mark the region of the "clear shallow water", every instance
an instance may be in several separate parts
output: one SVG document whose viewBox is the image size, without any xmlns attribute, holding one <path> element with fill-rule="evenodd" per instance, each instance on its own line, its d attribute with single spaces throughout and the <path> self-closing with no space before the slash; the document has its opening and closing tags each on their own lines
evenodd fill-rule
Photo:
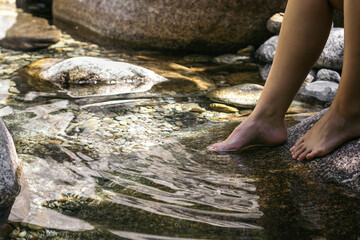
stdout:
<svg viewBox="0 0 360 240">
<path fill-rule="evenodd" d="M 122 153 L 105 148 L 113 148 L 114 142 L 112 138 L 96 135 L 96 140 L 86 145 L 94 145 L 98 142 L 105 142 L 100 149 L 88 150 L 85 145 L 66 143 L 61 144 L 32 142 L 29 148 L 20 149 L 26 153 L 19 155 L 23 162 L 24 172 L 31 176 L 28 180 L 30 194 L 24 196 L 30 201 L 33 208 L 41 209 L 32 213 L 39 225 L 59 229 L 46 231 L 44 240 L 51 236 L 68 239 L 325 239 L 357 239 L 359 235 L 359 199 L 328 183 L 324 183 L 310 172 L 304 164 L 297 164 L 292 161 L 277 148 L 253 148 L 233 154 L 215 154 L 206 152 L 204 147 L 217 139 L 223 139 L 236 124 L 210 124 L 194 125 L 190 127 L 163 136 L 159 133 L 149 137 L 164 141 L 146 149 L 136 148 Z M 100 118 L 115 111 L 116 110 L 96 112 Z M 92 135 L 87 133 L 77 137 L 90 141 Z M 21 230 L 34 231 L 34 226 L 22 227 Z M 136 133 L 132 141 L 138 142 Z M 37 230 L 41 235 L 44 230 Z M 13 227 L 19 224 L 10 223 Z"/>
<path fill-rule="evenodd" d="M 116 101 L 113 97 L 98 99 L 65 99 L 50 92 L 42 93 L 32 86 L 24 83 L 13 71 L 36 59 L 47 57 L 67 57 L 93 55 L 131 62 L 160 72 L 181 83 L 172 85 L 177 89 L 192 77 L 197 81 L 211 79 L 219 85 L 224 84 L 227 75 L 236 74 L 244 70 L 239 67 L 219 66 L 211 62 L 195 63 L 194 57 L 172 56 L 159 53 L 125 53 L 119 50 L 107 50 L 67 38 L 64 44 L 56 47 L 31 53 L 2 50 L 1 95 L 0 111 L 14 138 L 24 172 L 23 191 L 13 208 L 11 218 L 3 232 L 4 238 L 47 239 L 359 239 L 359 197 L 352 195 L 330 183 L 326 183 L 309 172 L 305 164 L 295 163 L 278 148 L 253 148 L 240 152 L 228 154 L 206 153 L 205 146 L 225 138 L 242 118 L 233 114 L 221 114 L 209 110 L 209 100 L 196 94 L 186 97 L 157 97 Z M 194 103 L 208 110 L 203 113 L 191 111 Z M 188 69 L 210 67 L 199 76 Z M 300 119 L 287 118 L 290 125 Z M 17 92 L 13 90 L 11 80 L 16 84 Z M 195 83 L 186 86 L 198 87 Z"/>
</svg>

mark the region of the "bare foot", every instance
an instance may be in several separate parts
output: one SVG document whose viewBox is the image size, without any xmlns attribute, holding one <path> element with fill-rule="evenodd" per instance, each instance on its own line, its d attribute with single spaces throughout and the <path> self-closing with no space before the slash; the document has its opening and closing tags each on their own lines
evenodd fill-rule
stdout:
<svg viewBox="0 0 360 240">
<path fill-rule="evenodd" d="M 258 119 L 255 117 L 250 116 L 246 120 L 236 127 L 229 137 L 225 141 L 221 142 L 208 146 L 208 151 L 216 151 L 220 152 L 225 151 L 235 151 L 248 146 L 253 145 L 261 144 L 270 145 L 277 145 L 283 143 L 287 140 L 287 129 L 284 120 L 278 121 L 267 118 Z"/>
<path fill-rule="evenodd" d="M 330 108 L 326 114 L 301 138 L 297 141 L 295 145 L 290 149 L 293 158 L 301 161 L 306 159 L 311 160 L 317 157 L 322 157 L 327 155 L 333 151 L 345 142 L 349 140 L 360 136 L 360 115 L 351 116 L 346 118 L 338 111 L 334 110 Z"/>
</svg>

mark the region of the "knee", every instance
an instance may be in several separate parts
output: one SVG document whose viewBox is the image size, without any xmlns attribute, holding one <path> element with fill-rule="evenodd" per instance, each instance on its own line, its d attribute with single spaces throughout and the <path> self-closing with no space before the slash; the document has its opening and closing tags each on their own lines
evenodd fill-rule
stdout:
<svg viewBox="0 0 360 240">
<path fill-rule="evenodd" d="M 329 4 L 335 9 L 339 11 L 343 12 L 343 10 L 344 0 L 328 0 Z"/>
</svg>

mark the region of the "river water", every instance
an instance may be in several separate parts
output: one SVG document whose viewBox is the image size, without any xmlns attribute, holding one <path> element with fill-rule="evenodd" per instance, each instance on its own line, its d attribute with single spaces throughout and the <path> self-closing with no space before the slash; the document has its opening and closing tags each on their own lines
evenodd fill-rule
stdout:
<svg viewBox="0 0 360 240">
<path fill-rule="evenodd" d="M 93 44 L 74 40 L 68 35 L 64 34 L 60 43 L 43 50 L 28 52 L 1 49 L 0 102 L 0 114 L 13 136 L 23 169 L 22 190 L 15 203 L 9 220 L 2 231 L 2 238 L 7 239 L 218 239 L 359 239 L 359 198 L 331 183 L 325 182 L 309 170 L 305 164 L 294 162 L 278 148 L 253 147 L 240 152 L 225 154 L 210 153 L 205 150 L 207 145 L 225 138 L 237 124 L 243 120 L 250 110 L 242 110 L 237 113 L 220 113 L 209 109 L 210 102 L 203 94 L 198 80 L 210 79 L 218 85 L 226 84 L 226 75 L 239 74 L 242 70 L 217 65 L 210 61 L 214 56 L 196 55 L 174 55 L 157 52 L 106 49 Z M 175 76 L 180 81 L 195 79 L 195 92 L 185 92 L 175 83 L 166 90 L 175 94 L 126 99 L 102 98 L 69 99 L 51 91 L 41 92 L 20 78 L 16 70 L 35 60 L 48 57 L 57 58 L 67 58 L 76 56 L 88 56 L 105 57 L 146 67 L 168 76 Z M 309 106 L 287 116 L 289 127 L 318 109 Z M 258 82 L 258 79 L 248 79 L 247 82 Z M 202 72 L 198 69 L 212 69 Z"/>
</svg>

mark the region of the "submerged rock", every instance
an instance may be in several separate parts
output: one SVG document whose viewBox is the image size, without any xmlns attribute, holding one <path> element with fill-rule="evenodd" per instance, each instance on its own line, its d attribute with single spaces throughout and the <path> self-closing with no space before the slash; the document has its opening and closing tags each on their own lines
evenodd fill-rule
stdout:
<svg viewBox="0 0 360 240">
<path fill-rule="evenodd" d="M 219 56 L 215 57 L 214 61 L 217 63 L 232 64 L 240 64 L 246 61 L 249 61 L 250 59 L 250 57 L 248 56 L 232 54 L 226 54 Z"/>
<path fill-rule="evenodd" d="M 20 167 L 17 156 L 14 144 L 12 138 L 3 121 L 0 118 L 0 165 L 1 163 L 0 172 L 0 226 L 4 224 L 8 217 L 10 213 L 11 208 L 14 202 L 16 197 L 20 190 L 19 180 L 21 175 L 20 171 Z"/>
<path fill-rule="evenodd" d="M 318 158 L 306 164 L 312 169 L 327 180 L 333 181 L 354 191 L 360 194 L 360 180 L 359 176 L 360 168 L 360 158 L 359 154 L 360 144 L 360 139 L 358 138 L 346 143 L 327 156 L 320 158 Z M 289 129 L 289 140 L 283 148 L 286 154 L 290 154 L 288 149 L 314 125 L 327 110 L 324 110 L 319 113 L 302 121 L 302 122 Z"/>
<path fill-rule="evenodd" d="M 99 35 L 113 40 L 111 42 L 133 47 L 171 49 L 184 49 L 192 51 L 214 51 L 219 52 L 236 50 L 240 46 L 246 46 L 250 44 L 259 44 L 270 35 L 266 30 L 266 20 L 275 12 L 283 11 L 287 0 L 276 0 L 272 1 L 258 0 L 249 1 L 245 0 L 227 0 L 223 1 L 211 0 L 200 0 L 196 1 L 188 0 L 177 1 L 159 0 L 152 1 L 142 0 L 110 0 L 106 1 L 90 0 L 86 1 L 76 0 L 53 0 L 53 17 L 56 24 L 66 28 L 67 32 L 86 30 L 81 33 L 82 37 L 90 38 L 99 41 Z M 94 33 L 90 35 L 89 30 Z"/>
<path fill-rule="evenodd" d="M 150 90 L 155 84 L 167 81 L 167 79 L 145 68 L 127 63 L 123 62 L 116 62 L 108 59 L 91 57 L 76 57 L 65 60 L 53 59 L 43 59 L 32 63 L 26 66 L 19 71 L 21 75 L 26 77 L 31 84 L 43 89 L 52 89 L 55 87 L 59 90 L 66 90 L 70 96 L 75 97 L 98 95 L 112 95 L 126 93 L 144 92 Z"/>
<path fill-rule="evenodd" d="M 32 16 L 31 14 L 20 12 L 19 14 L 15 11 L 10 14 L 9 15 L 9 11 L 0 11 L 0 20 L 4 22 L 0 26 L 0 44 L 2 47 L 14 49 L 19 50 L 33 50 L 47 47 L 59 41 L 61 32 L 54 26 L 49 25 L 48 21 L 42 18 Z"/>
<path fill-rule="evenodd" d="M 237 86 L 219 88 L 208 92 L 206 96 L 213 101 L 232 105 L 245 108 L 254 108 L 262 92 L 263 86 L 256 84 L 243 84 L 241 85 L 235 85 Z"/>
<path fill-rule="evenodd" d="M 239 110 L 237 108 L 233 107 L 223 104 L 216 103 L 212 103 L 211 105 L 210 103 L 210 108 L 213 110 L 220 112 L 233 113 L 239 112 Z"/>
</svg>

